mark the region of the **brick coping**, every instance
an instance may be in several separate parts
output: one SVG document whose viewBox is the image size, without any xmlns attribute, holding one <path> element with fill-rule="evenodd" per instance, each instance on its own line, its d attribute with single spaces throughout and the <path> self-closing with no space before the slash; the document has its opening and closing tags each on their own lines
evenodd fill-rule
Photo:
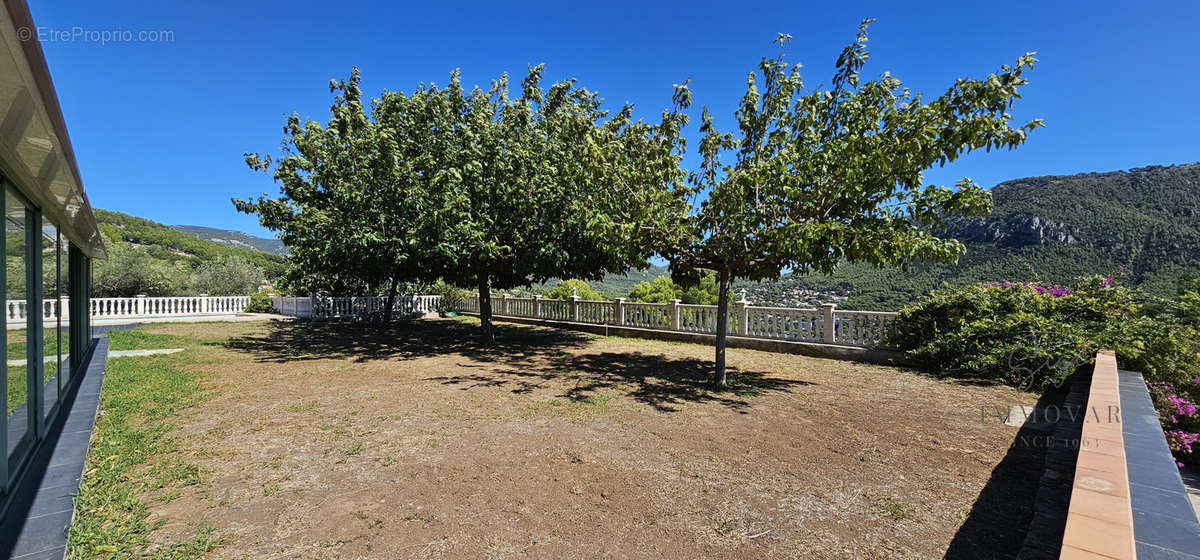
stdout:
<svg viewBox="0 0 1200 560">
<path fill-rule="evenodd" d="M 1097 354 L 1088 398 L 1060 559 L 1067 560 L 1095 558 L 1136 559 L 1131 497 L 1120 411 L 1121 404 L 1116 356 L 1113 351 L 1102 351 Z"/>
</svg>

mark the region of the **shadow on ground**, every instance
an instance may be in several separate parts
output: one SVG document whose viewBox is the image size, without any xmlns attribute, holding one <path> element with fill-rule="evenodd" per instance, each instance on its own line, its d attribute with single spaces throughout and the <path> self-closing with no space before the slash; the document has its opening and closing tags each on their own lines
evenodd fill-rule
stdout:
<svg viewBox="0 0 1200 560">
<path fill-rule="evenodd" d="M 223 346 L 252 354 L 257 361 L 282 363 L 318 359 L 348 359 L 360 363 L 374 360 L 458 355 L 470 360 L 456 365 L 466 371 L 458 375 L 429 377 L 425 380 L 468 390 L 485 387 L 504 387 L 518 394 L 526 394 L 542 388 L 568 386 L 557 396 L 579 402 L 612 394 L 624 394 L 659 411 L 672 412 L 685 403 L 711 402 L 747 412 L 750 398 L 768 392 L 788 392 L 809 382 L 779 377 L 770 372 L 743 371 L 735 367 L 728 368 L 729 387 L 719 390 L 711 385 L 712 361 L 692 358 L 674 358 L 635 351 L 587 353 L 584 349 L 596 337 L 569 331 L 508 324 L 496 324 L 496 341 L 489 345 L 480 344 L 478 324 L 454 321 L 426 320 L 383 326 L 369 323 L 277 322 L 267 335 L 233 338 Z"/>
<path fill-rule="evenodd" d="M 504 368 L 489 368 L 476 374 L 428 378 L 446 385 L 460 385 L 466 389 L 479 386 L 510 386 L 513 393 L 529 393 L 552 381 L 573 385 L 559 394 L 561 398 L 583 402 L 593 398 L 620 392 L 663 413 L 677 411 L 679 405 L 686 403 L 711 402 L 734 408 L 746 413 L 750 405 L 749 398 L 768 392 L 790 392 L 795 387 L 812 384 L 806 381 L 776 377 L 767 372 L 744 371 L 734 367 L 728 367 L 728 388 L 718 389 L 711 384 L 713 365 L 711 361 L 689 358 L 675 358 L 633 351 L 573 354 L 565 353 L 551 357 L 543 363 L 526 363 Z"/>
<path fill-rule="evenodd" d="M 1063 449 L 1064 444 L 1069 445 L 1072 432 L 1077 439 L 1080 422 L 1071 422 L 1065 416 L 1054 424 L 1027 422 L 1017 433 L 1005 456 L 994 469 L 967 517 L 953 538 L 944 558 L 956 560 L 1028 559 L 1057 558 L 1069 495 L 1069 479 L 1067 495 L 1038 494 L 1043 487 L 1043 476 L 1047 471 L 1048 461 L 1065 454 L 1074 454 L 1074 449 Z M 1042 395 L 1034 406 L 1038 410 L 1063 410 L 1067 390 L 1053 389 Z M 1055 553 L 1045 556 L 1034 553 L 1027 546 L 1030 534 L 1036 535 L 1034 540 Z M 1002 423 L 1004 419 L 981 414 L 981 421 Z M 1046 515 L 1060 509 L 1064 519 Z"/>
<path fill-rule="evenodd" d="M 495 324 L 495 342 L 489 345 L 479 343 L 479 325 L 457 321 L 435 320 L 415 320 L 383 325 L 365 322 L 303 321 L 274 322 L 268 335 L 233 338 L 223 344 L 227 348 L 252 353 L 257 361 L 281 363 L 323 359 L 348 359 L 359 362 L 400 358 L 459 354 L 483 362 L 529 359 L 562 353 L 565 349 L 582 347 L 591 338 L 584 334 L 552 329 L 539 329 L 503 324 Z"/>
</svg>

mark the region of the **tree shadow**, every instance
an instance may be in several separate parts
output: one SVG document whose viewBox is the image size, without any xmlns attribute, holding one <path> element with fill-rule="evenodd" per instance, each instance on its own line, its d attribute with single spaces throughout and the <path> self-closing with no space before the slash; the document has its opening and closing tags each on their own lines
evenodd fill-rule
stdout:
<svg viewBox="0 0 1200 560">
<path fill-rule="evenodd" d="M 810 382 L 781 377 L 771 372 L 745 371 L 729 366 L 728 387 L 719 389 L 710 383 L 714 364 L 708 360 L 669 357 L 633 351 L 627 352 L 572 353 L 567 350 L 583 349 L 594 337 L 569 331 L 510 324 L 496 324 L 496 341 L 488 346 L 480 343 L 478 324 L 441 320 L 419 320 L 383 326 L 357 322 L 275 322 L 268 334 L 237 337 L 220 344 L 224 347 L 253 355 L 256 361 L 278 363 L 325 359 L 347 359 L 357 363 L 398 358 L 460 355 L 469 360 L 456 365 L 473 371 L 461 375 L 429 377 L 425 380 L 469 389 L 505 387 L 517 394 L 527 394 L 546 387 L 569 386 L 557 395 L 577 403 L 615 393 L 625 395 L 665 413 L 675 411 L 684 403 L 716 403 L 747 413 L 751 398 L 767 392 L 789 392 Z"/>
<path fill-rule="evenodd" d="M 1042 420 L 1027 422 L 1018 432 L 1004 457 L 994 469 L 964 522 L 954 536 L 944 558 L 957 560 L 1058 558 L 1073 476 L 1078 439 L 1082 426 L 1082 409 L 1086 406 L 1087 382 L 1085 378 L 1069 390 L 1057 388 L 1044 393 L 1034 406 L 1035 411 L 1053 410 L 1055 421 L 1047 421 L 1051 414 L 1043 412 Z M 1001 418 L 986 418 L 1001 423 Z"/>
<path fill-rule="evenodd" d="M 495 342 L 488 345 L 480 343 L 479 326 L 459 321 L 421 319 L 384 325 L 363 322 L 303 321 L 275 321 L 269 334 L 233 338 L 220 344 L 223 347 L 252 354 L 256 361 L 279 363 L 325 359 L 348 359 L 358 363 L 379 360 L 458 354 L 483 362 L 507 362 L 563 354 L 565 349 L 583 347 L 591 337 L 580 333 L 554 329 L 541 329 L 512 325 L 495 325 Z"/>
<path fill-rule="evenodd" d="M 790 392 L 796 387 L 812 384 L 805 381 L 778 377 L 768 372 L 744 371 L 734 367 L 728 367 L 728 388 L 717 388 L 712 383 L 713 365 L 711 361 L 689 358 L 675 358 L 632 351 L 577 354 L 563 353 L 549 358 L 542 364 L 523 364 L 519 367 L 491 368 L 476 374 L 427 378 L 448 385 L 460 385 L 464 388 L 508 386 L 514 394 L 529 393 L 555 380 L 572 385 L 557 396 L 580 403 L 615 393 L 632 398 L 661 412 L 675 412 L 684 403 L 715 403 L 747 413 L 752 398 L 768 392 Z"/>
</svg>

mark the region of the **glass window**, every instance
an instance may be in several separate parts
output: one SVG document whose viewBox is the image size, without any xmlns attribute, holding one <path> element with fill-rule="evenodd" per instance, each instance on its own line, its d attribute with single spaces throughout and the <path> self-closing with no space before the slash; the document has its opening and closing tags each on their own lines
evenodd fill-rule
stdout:
<svg viewBox="0 0 1200 560">
<path fill-rule="evenodd" d="M 56 315 L 59 364 L 60 391 L 65 388 L 66 382 L 70 380 L 69 354 L 70 350 L 68 325 L 70 318 L 70 290 L 68 256 L 68 240 L 59 232 L 57 243 L 56 257 L 58 274 L 58 298 Z"/>
<path fill-rule="evenodd" d="M 27 375 L 26 361 L 27 357 L 26 339 L 28 334 L 28 319 L 30 309 L 26 279 L 28 270 L 26 247 L 26 232 L 27 210 L 22 198 L 10 189 L 6 189 L 4 205 L 5 227 L 4 251 L 6 256 L 5 283 L 5 310 L 7 322 L 6 339 L 6 371 L 7 457 L 10 466 L 9 473 L 13 472 L 32 443 L 36 416 L 36 408 L 30 395 L 30 380 Z"/>
<path fill-rule="evenodd" d="M 42 291 L 42 300 L 37 308 L 42 321 L 42 354 L 43 412 L 48 421 L 58 400 L 61 378 L 59 374 L 62 370 L 58 337 L 58 269 L 57 254 L 58 230 L 52 223 L 43 222 L 41 239 Z"/>
</svg>

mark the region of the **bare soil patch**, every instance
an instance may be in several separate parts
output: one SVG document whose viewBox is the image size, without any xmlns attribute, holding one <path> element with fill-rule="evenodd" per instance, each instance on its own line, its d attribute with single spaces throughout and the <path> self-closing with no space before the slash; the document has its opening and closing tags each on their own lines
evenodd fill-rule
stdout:
<svg viewBox="0 0 1200 560">
<path fill-rule="evenodd" d="M 936 379 L 906 370 L 738 349 L 729 350 L 733 389 L 716 393 L 706 387 L 713 349 L 698 345 L 599 337 L 525 326 L 501 326 L 495 348 L 478 347 L 473 324 L 452 320 L 427 320 L 390 328 L 353 324 L 259 323 L 160 324 L 148 331 L 227 341 L 210 345 L 216 359 L 199 364 L 216 395 L 175 420 L 185 455 L 204 470 L 200 485 L 162 489 L 144 497 L 163 526 L 154 536 L 161 543 L 186 536 L 198 525 L 211 526 L 222 542 L 212 558 L 934 558 L 944 555 L 1018 431 L 993 418 L 981 422 L 981 407 L 1034 402 L 1035 396 L 1008 388 Z"/>
</svg>

